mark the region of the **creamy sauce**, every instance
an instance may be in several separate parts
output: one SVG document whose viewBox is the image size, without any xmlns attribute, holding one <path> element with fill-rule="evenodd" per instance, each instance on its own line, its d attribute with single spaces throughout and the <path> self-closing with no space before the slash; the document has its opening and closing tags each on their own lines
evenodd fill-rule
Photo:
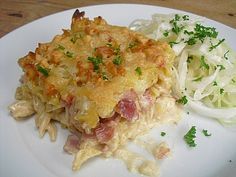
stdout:
<svg viewBox="0 0 236 177">
<path fill-rule="evenodd" d="M 155 140 L 149 139 L 148 142 L 143 140 L 137 139 L 136 138 L 133 142 L 137 145 L 141 147 L 151 154 L 152 154 L 155 159 L 160 159 L 158 160 L 163 159 L 169 157 L 169 156 L 171 153 L 170 149 L 167 143 L 165 142 L 157 143 Z"/>
<path fill-rule="evenodd" d="M 164 159 L 170 155 L 170 149 L 165 142 L 158 143 L 154 140 L 150 140 L 147 142 L 135 138 L 146 133 L 152 128 L 160 124 L 168 123 L 172 123 L 176 124 L 180 119 L 182 111 L 175 103 L 175 99 L 168 97 L 162 97 L 157 100 L 156 103 L 151 110 L 146 112 L 141 119 L 137 120 L 132 126 L 132 128 L 127 126 L 127 124 L 120 124 L 119 131 L 124 133 L 117 133 L 116 136 L 122 136 L 120 137 L 114 137 L 111 149 L 117 149 L 113 154 L 114 157 L 123 160 L 127 167 L 129 171 L 139 173 L 148 176 L 159 176 L 159 168 L 157 164 L 156 165 L 157 160 Z M 131 141 L 143 148 L 148 152 L 153 155 L 155 161 L 148 160 L 139 154 L 130 151 L 124 148 L 121 149 L 116 147 L 121 147 L 121 145 L 124 145 L 128 138 Z"/>
<path fill-rule="evenodd" d="M 148 160 L 139 154 L 132 152 L 124 148 L 115 150 L 114 157 L 122 160 L 126 165 L 129 171 L 139 173 L 143 175 L 150 176 L 152 177 L 159 176 L 159 168 L 155 161 Z"/>
</svg>

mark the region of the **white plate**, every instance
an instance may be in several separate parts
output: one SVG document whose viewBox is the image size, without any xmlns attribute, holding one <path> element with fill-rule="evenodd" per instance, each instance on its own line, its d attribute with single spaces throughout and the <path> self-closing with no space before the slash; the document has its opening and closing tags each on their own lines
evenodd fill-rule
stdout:
<svg viewBox="0 0 236 177">
<path fill-rule="evenodd" d="M 54 35 L 61 33 L 62 28 L 69 28 L 70 24 L 70 20 L 74 10 L 69 10 L 37 20 L 22 27 L 12 32 L 0 39 L 0 142 L 0 177 L 25 177 L 29 176 L 40 177 L 44 176 L 51 177 L 70 177 L 81 177 L 87 176 L 91 177 L 100 176 L 107 177 L 114 176 L 140 176 L 129 172 L 121 161 L 113 159 L 105 159 L 97 158 L 86 163 L 79 172 L 71 172 L 71 164 L 73 157 L 64 153 L 62 148 L 67 134 L 66 130 L 60 130 L 57 142 L 53 143 L 50 142 L 47 135 L 42 139 L 38 139 L 38 133 L 34 125 L 33 119 L 21 122 L 17 122 L 8 115 L 7 106 L 14 101 L 14 94 L 20 77 L 22 73 L 17 64 L 17 59 L 27 54 L 29 50 L 34 50 L 38 43 L 50 41 Z M 227 177 L 233 177 L 236 173 L 236 133 L 228 130 L 213 121 L 201 117 L 191 112 L 190 115 L 185 115 L 183 121 L 177 126 L 170 126 L 160 127 L 159 130 L 152 131 L 152 134 L 156 134 L 157 139 L 168 141 L 171 145 L 173 153 L 171 158 L 161 162 L 161 177 Z M 137 18 L 145 18 L 150 19 L 152 13 L 188 13 L 186 12 L 154 6 L 123 4 L 114 4 L 110 5 L 103 5 L 80 8 L 80 10 L 86 11 L 86 15 L 92 18 L 100 15 L 106 19 L 110 24 L 126 26 L 133 20 Z M 219 32 L 221 37 L 224 37 L 234 50 L 236 50 L 236 30 L 214 21 L 206 19 L 207 24 L 216 27 Z M 198 130 L 197 139 L 197 147 L 191 149 L 187 147 L 183 140 L 183 136 L 192 125 L 196 125 Z M 207 129 L 212 133 L 212 137 L 205 137 L 199 132 L 203 129 Z M 162 137 L 159 135 L 159 131 L 166 131 L 168 136 Z"/>
</svg>

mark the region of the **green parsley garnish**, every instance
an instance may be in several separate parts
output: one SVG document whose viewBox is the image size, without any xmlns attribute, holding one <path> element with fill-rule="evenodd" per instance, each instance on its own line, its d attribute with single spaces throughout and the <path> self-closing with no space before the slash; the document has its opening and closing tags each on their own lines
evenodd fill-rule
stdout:
<svg viewBox="0 0 236 177">
<path fill-rule="evenodd" d="M 189 16 L 188 15 L 184 15 L 183 17 L 182 15 L 183 20 L 185 21 L 189 20 Z"/>
<path fill-rule="evenodd" d="M 184 42 L 188 44 L 188 45 L 192 45 L 196 44 L 196 40 L 193 36 L 193 38 L 191 38 L 187 41 Z"/>
<path fill-rule="evenodd" d="M 114 51 L 115 55 L 118 55 L 120 52 L 120 46 L 116 48 L 114 48 Z"/>
<path fill-rule="evenodd" d="M 111 43 L 107 43 L 106 46 L 108 47 L 112 47 L 112 44 Z"/>
<path fill-rule="evenodd" d="M 213 86 L 217 86 L 218 85 L 216 81 L 214 81 L 213 84 Z"/>
<path fill-rule="evenodd" d="M 64 50 L 65 48 L 65 47 L 59 44 L 57 48 L 55 49 L 60 50 Z"/>
<path fill-rule="evenodd" d="M 203 128 L 202 133 L 206 136 L 211 136 L 211 134 L 207 132 L 209 131 L 204 129 Z"/>
<path fill-rule="evenodd" d="M 223 42 L 226 40 L 224 39 L 220 40 L 219 41 L 216 45 L 213 45 L 211 42 L 211 48 L 210 46 L 209 51 L 211 51 L 217 47 Z"/>
<path fill-rule="evenodd" d="M 201 76 L 197 78 L 192 81 L 196 81 L 197 83 L 197 81 L 201 81 L 203 77 L 204 76 Z"/>
<path fill-rule="evenodd" d="M 224 89 L 222 87 L 220 90 L 220 94 L 223 94 L 224 93 Z"/>
<path fill-rule="evenodd" d="M 173 32 L 178 35 L 180 31 L 185 27 L 181 26 L 178 26 L 177 21 L 181 20 L 180 19 L 180 16 L 177 14 L 175 14 L 175 18 L 170 21 L 170 25 L 171 23 L 173 27 L 172 29 L 172 33 Z"/>
<path fill-rule="evenodd" d="M 229 52 L 229 51 L 228 49 L 224 55 L 224 57 L 227 61 L 228 59 L 228 57 L 226 56 Z"/>
<path fill-rule="evenodd" d="M 48 70 L 39 65 L 37 65 L 37 70 L 41 73 L 42 73 L 46 78 L 49 74 Z"/>
<path fill-rule="evenodd" d="M 217 65 L 217 67 L 220 67 L 220 70 L 224 70 L 226 68 L 222 65 Z"/>
<path fill-rule="evenodd" d="M 183 96 L 183 97 L 177 100 L 176 102 L 184 105 L 187 104 L 188 100 L 187 100 L 186 96 Z"/>
<path fill-rule="evenodd" d="M 161 132 L 161 136 L 165 136 L 167 134 L 165 132 Z"/>
<path fill-rule="evenodd" d="M 93 64 L 94 70 L 95 71 L 97 72 L 99 70 L 99 66 L 102 62 L 103 64 L 102 58 L 98 57 L 88 57 L 88 60 Z"/>
<path fill-rule="evenodd" d="M 215 38 L 218 36 L 218 32 L 216 32 L 216 29 L 212 27 L 206 27 L 200 24 L 196 24 L 195 28 L 193 29 L 195 30 L 194 37 L 197 38 L 202 42 L 203 42 L 206 37 Z"/>
<path fill-rule="evenodd" d="M 194 126 L 192 126 L 190 130 L 184 135 L 184 139 L 185 141 L 189 146 L 190 147 L 194 147 L 198 144 L 195 143 L 196 133 L 196 127 Z"/>
<path fill-rule="evenodd" d="M 108 78 L 105 72 L 102 72 L 102 79 L 104 80 L 108 80 Z"/>
<path fill-rule="evenodd" d="M 179 44 L 181 42 L 170 41 L 172 42 L 169 42 L 170 47 L 172 48 L 174 44 Z"/>
<path fill-rule="evenodd" d="M 131 42 L 130 44 L 129 42 L 128 48 L 131 49 L 136 46 L 137 46 L 137 42 Z"/>
<path fill-rule="evenodd" d="M 169 34 L 168 30 L 167 32 L 166 30 L 163 34 L 163 36 L 167 37 Z"/>
<path fill-rule="evenodd" d="M 185 29 L 184 34 L 186 34 L 190 36 L 190 38 L 186 41 L 184 42 L 187 43 L 189 45 L 193 45 L 197 43 L 198 40 L 202 42 L 204 41 L 206 37 L 212 38 L 216 38 L 218 36 L 218 32 L 216 32 L 215 28 L 207 27 L 204 26 L 200 24 L 196 24 L 195 29 L 194 27 L 194 31 L 190 31 L 190 32 L 186 30 Z"/>
<path fill-rule="evenodd" d="M 120 55 L 116 56 L 113 60 L 113 64 L 117 65 L 118 67 L 122 62 L 122 60 Z"/>
<path fill-rule="evenodd" d="M 137 67 L 135 70 L 138 75 L 141 76 L 142 75 L 142 71 L 140 67 Z"/>
<path fill-rule="evenodd" d="M 236 82 L 233 78 L 232 81 L 234 83 L 236 83 Z"/>
<path fill-rule="evenodd" d="M 187 63 L 191 63 L 192 59 L 193 61 L 193 56 L 188 56 Z"/>
<path fill-rule="evenodd" d="M 201 56 L 200 63 L 200 68 L 202 68 L 202 67 L 208 70 L 209 70 L 209 66 L 205 61 L 205 57 L 203 56 Z"/>
<path fill-rule="evenodd" d="M 75 34 L 70 40 L 74 45 L 77 40 L 78 38 Z"/>
<path fill-rule="evenodd" d="M 69 51 L 68 50 L 65 54 L 67 57 L 72 58 L 73 57 L 73 53 Z"/>
</svg>

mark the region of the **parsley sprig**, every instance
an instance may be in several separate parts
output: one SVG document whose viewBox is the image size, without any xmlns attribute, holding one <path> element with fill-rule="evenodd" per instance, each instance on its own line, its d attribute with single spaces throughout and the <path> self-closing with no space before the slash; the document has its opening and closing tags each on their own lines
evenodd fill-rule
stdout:
<svg viewBox="0 0 236 177">
<path fill-rule="evenodd" d="M 46 77 L 50 76 L 49 75 L 49 71 L 45 68 L 41 67 L 43 66 L 37 65 L 36 67 L 38 71 L 44 75 Z"/>
<path fill-rule="evenodd" d="M 118 67 L 122 62 L 122 60 L 120 55 L 119 55 L 115 56 L 115 58 L 113 60 L 113 64 L 117 65 Z"/>
<path fill-rule="evenodd" d="M 196 133 L 196 127 L 194 126 L 192 126 L 190 130 L 184 135 L 184 139 L 185 141 L 189 146 L 190 147 L 194 147 L 198 144 L 195 143 Z"/>
<path fill-rule="evenodd" d="M 184 33 L 185 34 L 189 35 L 190 36 L 188 40 L 184 42 L 187 43 L 189 45 L 193 45 L 197 43 L 199 41 L 203 43 L 203 41 L 204 41 L 206 37 L 213 38 L 217 38 L 218 34 L 218 33 L 215 28 L 211 27 L 206 27 L 200 24 L 196 24 L 196 27 L 195 25 L 194 31 L 189 31 L 185 30 Z"/>
<path fill-rule="evenodd" d="M 142 75 L 142 71 L 140 67 L 137 67 L 135 70 L 138 75 L 141 76 Z"/>
<path fill-rule="evenodd" d="M 177 14 L 175 14 L 174 20 L 173 18 L 170 22 L 171 25 L 172 23 L 173 28 L 171 29 L 172 31 L 173 32 L 177 35 L 181 32 L 184 27 L 185 26 L 181 26 L 178 24 L 178 20 L 179 22 L 181 17 Z"/>
<path fill-rule="evenodd" d="M 165 132 L 161 132 L 161 135 L 162 137 L 166 135 L 166 133 Z"/>
<path fill-rule="evenodd" d="M 210 46 L 209 51 L 211 51 L 217 47 L 223 42 L 226 40 L 224 39 L 221 40 L 220 39 L 218 43 L 214 45 L 211 43 L 211 48 Z"/>
<path fill-rule="evenodd" d="M 183 96 L 183 97 L 177 100 L 176 102 L 184 105 L 187 104 L 188 100 L 187 100 L 186 96 Z"/>
<path fill-rule="evenodd" d="M 100 57 L 88 57 L 88 61 L 89 61 L 93 64 L 94 70 L 94 71 L 98 72 L 99 70 L 99 65 L 103 63 L 102 58 Z"/>
<path fill-rule="evenodd" d="M 202 132 L 205 136 L 211 136 L 211 134 L 207 132 L 209 131 L 205 129 L 203 129 Z"/>
<path fill-rule="evenodd" d="M 205 57 L 203 56 L 201 56 L 200 61 L 200 68 L 204 68 L 208 70 L 209 70 L 209 66 L 205 61 Z"/>
</svg>

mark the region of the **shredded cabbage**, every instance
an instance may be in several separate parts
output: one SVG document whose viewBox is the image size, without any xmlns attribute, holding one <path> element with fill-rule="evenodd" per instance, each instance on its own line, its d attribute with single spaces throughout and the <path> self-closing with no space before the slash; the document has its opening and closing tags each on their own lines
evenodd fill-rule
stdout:
<svg viewBox="0 0 236 177">
<path fill-rule="evenodd" d="M 153 14 L 151 20 L 138 19 L 132 22 L 129 27 L 132 30 L 140 32 L 149 37 L 154 39 L 168 42 L 176 54 L 176 63 L 173 69 L 176 77 L 177 82 L 173 86 L 174 93 L 180 98 L 186 96 L 188 100 L 187 106 L 204 116 L 216 119 L 221 123 L 228 126 L 232 124 L 236 125 L 236 53 L 225 43 L 225 39 L 218 39 L 218 33 L 215 28 L 203 26 L 201 23 L 205 20 L 203 19 L 181 14 Z"/>
</svg>

